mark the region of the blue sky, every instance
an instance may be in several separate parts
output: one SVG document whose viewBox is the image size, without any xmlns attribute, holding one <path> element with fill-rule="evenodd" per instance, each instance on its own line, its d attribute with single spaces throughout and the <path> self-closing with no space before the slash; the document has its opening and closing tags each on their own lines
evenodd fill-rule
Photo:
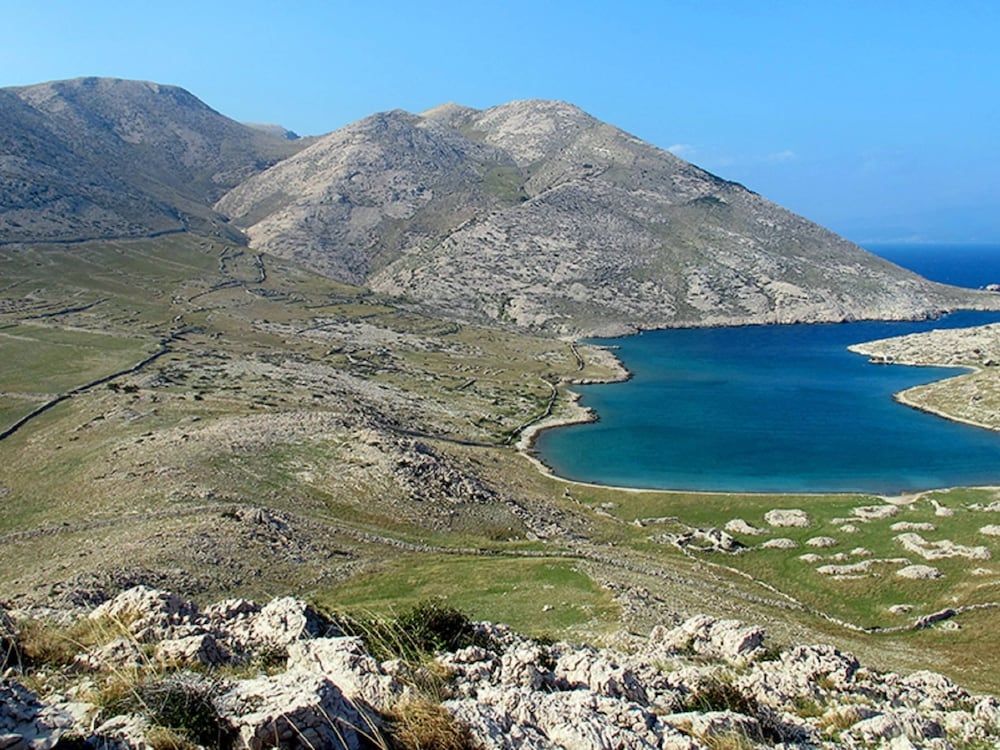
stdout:
<svg viewBox="0 0 1000 750">
<path fill-rule="evenodd" d="M 810 2 L 587 2 L 271 2 L 58 2 L 1 0 L 0 86 L 87 75 L 139 78 L 182 85 L 225 114 L 244 121 L 279 122 L 301 133 L 325 132 L 377 110 L 401 108 L 417 112 L 450 99 L 479 108 L 530 96 L 562 99 L 759 192 L 860 242 L 901 241 L 1000 242 L 1000 2 Z"/>
</svg>

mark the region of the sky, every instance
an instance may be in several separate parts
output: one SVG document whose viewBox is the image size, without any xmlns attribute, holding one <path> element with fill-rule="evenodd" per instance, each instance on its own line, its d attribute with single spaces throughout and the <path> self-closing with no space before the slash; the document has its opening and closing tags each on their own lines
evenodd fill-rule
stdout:
<svg viewBox="0 0 1000 750">
<path fill-rule="evenodd" d="M 89 75 L 151 80 L 183 86 L 222 113 L 241 121 L 278 123 L 306 135 L 326 132 L 377 111 L 398 108 L 418 112 L 449 100 L 481 108 L 518 98 L 562 99 L 728 179 L 732 179 L 864 245 L 885 242 L 1000 243 L 1000 2 L 848 1 L 701 2 L 678 0 L 559 1 L 367 2 L 178 0 L 165 3 L 0 0 L 0 87 Z"/>
</svg>

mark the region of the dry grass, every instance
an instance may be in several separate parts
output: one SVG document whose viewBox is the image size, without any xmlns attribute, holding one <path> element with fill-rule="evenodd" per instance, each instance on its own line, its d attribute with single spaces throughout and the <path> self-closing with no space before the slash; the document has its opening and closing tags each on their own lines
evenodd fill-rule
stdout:
<svg viewBox="0 0 1000 750">
<path fill-rule="evenodd" d="M 16 645 L 18 658 L 23 669 L 36 669 L 40 667 L 61 668 L 70 666 L 78 654 L 96 646 L 107 643 L 115 638 L 127 633 L 126 629 L 118 623 L 102 620 L 97 621 L 86 618 L 81 618 L 66 626 L 40 620 L 24 620 L 18 624 Z"/>
<path fill-rule="evenodd" d="M 390 733 L 392 747 L 396 750 L 472 750 L 475 746 L 467 729 L 459 724 L 439 702 L 421 697 L 407 700 L 397 706 L 390 717 L 392 722 Z"/>
</svg>

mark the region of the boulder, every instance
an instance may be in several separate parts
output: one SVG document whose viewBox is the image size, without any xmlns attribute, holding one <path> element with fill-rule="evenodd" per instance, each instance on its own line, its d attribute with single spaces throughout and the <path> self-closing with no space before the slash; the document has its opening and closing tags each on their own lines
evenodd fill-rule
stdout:
<svg viewBox="0 0 1000 750">
<path fill-rule="evenodd" d="M 383 712 L 389 711 L 405 694 L 404 686 L 393 676 L 385 672 L 377 661 L 366 652 L 362 640 L 357 637 L 337 637 L 298 641 L 289 647 L 287 669 L 314 672 L 331 680 L 349 700 Z"/>
<path fill-rule="evenodd" d="M 765 631 L 759 627 L 746 625 L 736 620 L 720 620 L 704 615 L 698 615 L 689 619 L 676 628 L 669 630 L 660 625 L 654 628 L 649 637 L 649 646 L 653 652 L 661 651 L 667 654 L 694 653 L 721 659 L 736 664 L 746 664 L 762 654 Z"/>
<path fill-rule="evenodd" d="M 173 628 L 192 625 L 198 616 L 197 608 L 194 604 L 174 594 L 149 587 L 140 585 L 122 592 L 112 599 L 104 603 L 91 612 L 90 619 L 95 620 L 106 619 L 125 627 L 139 640 L 145 642 L 153 642 L 169 636 Z"/>
<path fill-rule="evenodd" d="M 624 699 L 642 705 L 648 705 L 650 701 L 644 686 L 639 678 L 633 670 L 620 664 L 606 653 L 592 648 L 567 648 L 559 657 L 553 670 L 555 684 L 561 689 L 587 689 L 601 696 Z"/>
<path fill-rule="evenodd" d="M 340 631 L 332 626 L 323 616 L 307 603 L 292 597 L 275 598 L 256 613 L 247 607 L 246 615 L 223 621 L 217 620 L 216 627 L 226 644 L 236 651 L 257 652 L 273 649 L 285 649 L 296 641 L 328 635 L 343 635 Z"/>
<path fill-rule="evenodd" d="M 901 737 L 920 746 L 927 740 L 944 737 L 944 731 L 940 724 L 910 709 L 901 709 L 890 711 L 861 721 L 849 728 L 841 737 L 849 736 L 863 743 L 875 744 Z"/>
<path fill-rule="evenodd" d="M 545 661 L 542 647 L 532 642 L 525 642 L 505 651 L 500 658 L 499 684 L 506 686 L 513 686 L 527 688 L 531 690 L 538 690 L 551 683 L 552 679 L 552 673 L 543 667 Z"/>
<path fill-rule="evenodd" d="M 558 746 L 551 742 L 536 729 L 530 726 L 523 726 L 514 722 L 509 714 L 497 708 L 474 699 L 448 700 L 443 705 L 456 720 L 468 729 L 477 746 L 483 750 L 559 750 Z"/>
<path fill-rule="evenodd" d="M 95 729 L 92 736 L 92 744 L 102 750 L 153 750 L 153 746 L 146 738 L 147 734 L 151 727 L 149 720 L 138 714 L 126 714 L 113 717 L 106 721 Z"/>
<path fill-rule="evenodd" d="M 736 684 L 745 694 L 752 695 L 757 702 L 779 709 L 785 706 L 790 706 L 803 699 L 818 699 L 824 697 L 824 691 L 846 691 L 853 687 L 855 676 L 860 667 L 859 661 L 851 654 L 827 645 L 798 646 L 781 654 L 778 660 L 758 662 L 745 674 L 738 678 Z"/>
<path fill-rule="evenodd" d="M 74 721 L 72 715 L 60 708 L 40 701 L 34 693 L 16 681 L 4 679 L 0 681 L 0 744 L 7 750 L 48 750 L 56 745 L 61 737 L 74 729 Z"/>
<path fill-rule="evenodd" d="M 118 637 L 108 643 L 76 656 L 73 663 L 79 669 L 91 671 L 114 671 L 142 667 L 146 662 L 146 658 L 136 641 L 130 638 Z"/>
<path fill-rule="evenodd" d="M 220 666 L 231 661 L 231 657 L 227 650 L 218 643 L 213 635 L 209 633 L 203 633 L 180 638 L 164 640 L 157 644 L 155 655 L 156 659 L 163 664 L 175 666 L 182 665 Z"/>
<path fill-rule="evenodd" d="M 909 565 L 898 570 L 895 575 L 904 579 L 923 580 L 927 580 L 941 578 L 943 574 L 936 568 L 925 565 Z"/>
<path fill-rule="evenodd" d="M 756 718 L 732 711 L 687 712 L 660 717 L 663 723 L 704 740 L 717 740 L 727 737 L 742 737 L 752 741 L 762 741 L 764 737 L 760 723 Z"/>
<path fill-rule="evenodd" d="M 806 545 L 817 548 L 826 548 L 838 545 L 837 539 L 827 536 L 818 536 L 810 538 L 806 541 Z"/>
<path fill-rule="evenodd" d="M 764 549 L 795 549 L 798 545 L 794 540 L 786 538 L 779 538 L 781 537 L 768 540 L 762 543 L 760 547 Z"/>
<path fill-rule="evenodd" d="M 760 535 L 766 533 L 764 530 L 754 526 L 741 518 L 737 518 L 729 521 L 724 525 L 724 530 L 730 533 L 752 536 Z"/>
<path fill-rule="evenodd" d="M 852 513 L 859 518 L 866 521 L 883 519 L 895 516 L 900 512 L 897 506 L 889 504 L 865 506 L 852 508 Z"/>
<path fill-rule="evenodd" d="M 310 671 L 294 670 L 273 676 L 241 681 L 214 701 L 220 716 L 237 734 L 242 746 L 250 750 L 281 747 L 328 748 L 332 750 L 361 750 L 363 737 L 373 733 L 373 721 L 356 708 L 330 679 Z"/>
<path fill-rule="evenodd" d="M 809 516 L 802 509 L 774 509 L 767 512 L 764 517 L 764 521 L 773 527 L 807 527 L 810 522 Z"/>
</svg>

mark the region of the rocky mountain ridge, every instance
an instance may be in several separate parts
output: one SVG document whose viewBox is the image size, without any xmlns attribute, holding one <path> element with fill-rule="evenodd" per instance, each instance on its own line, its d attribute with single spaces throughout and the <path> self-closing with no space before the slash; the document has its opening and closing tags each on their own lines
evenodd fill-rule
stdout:
<svg viewBox="0 0 1000 750">
<path fill-rule="evenodd" d="M 867 669 L 850 653 L 820 644 L 769 650 L 762 628 L 703 616 L 654 627 L 648 637 L 627 636 L 613 649 L 525 639 L 502 625 L 468 622 L 457 612 L 424 607 L 421 620 L 398 619 L 390 637 L 372 637 L 378 625 L 356 632 L 351 618 L 330 618 L 299 599 L 278 598 L 263 606 L 245 599 L 228 599 L 203 609 L 166 591 L 137 585 L 76 619 L 77 632 L 101 633 L 70 660 L 60 681 L 53 666 L 23 661 L 37 651 L 38 629 L 27 613 L 0 613 L 0 631 L 9 668 L 0 685 L 0 735 L 6 750 L 49 750 L 74 737 L 88 747 L 147 748 L 162 746 L 167 737 L 180 746 L 344 748 L 484 748 L 488 750 L 702 750 L 716 748 L 953 748 L 994 746 L 1000 739 L 1000 700 L 971 694 L 940 675 L 922 671 L 906 676 Z M 108 688 L 128 675 L 125 695 Z M 168 708 L 179 701 L 188 707 L 179 713 Z M 26 677 L 43 695 L 25 687 Z"/>
<path fill-rule="evenodd" d="M 149 82 L 101 78 L 84 78 L 0 89 L 0 243 L 77 241 L 85 239 L 143 236 L 188 230 L 238 237 L 210 208 L 212 202 L 248 177 L 294 153 L 303 144 L 242 125 L 218 113 L 182 88 Z"/>
<path fill-rule="evenodd" d="M 417 308 L 447 317 L 567 336 L 669 326 L 918 318 L 957 308 L 1000 307 L 1000 295 L 936 285 L 883 260 L 733 182 L 726 181 L 561 101 L 521 100 L 479 111 L 450 103 L 417 115 L 397 110 L 378 113 L 320 138 L 292 138 L 285 128 L 243 125 L 224 117 L 181 88 L 148 82 L 84 78 L 0 90 L 0 243 L 68 242 L 189 232 L 246 244 L 337 279 L 408 299 Z"/>
<path fill-rule="evenodd" d="M 998 298 L 930 283 L 785 210 L 740 185 L 722 179 L 560 101 L 516 101 L 481 111 L 451 104 L 417 115 L 396 111 L 379 114 L 331 133 L 300 153 L 236 187 L 215 206 L 246 231 L 252 246 L 293 259 L 325 274 L 414 300 L 420 306 L 460 318 L 566 334 L 664 326 L 925 317 L 957 306 L 996 306 Z"/>
</svg>

